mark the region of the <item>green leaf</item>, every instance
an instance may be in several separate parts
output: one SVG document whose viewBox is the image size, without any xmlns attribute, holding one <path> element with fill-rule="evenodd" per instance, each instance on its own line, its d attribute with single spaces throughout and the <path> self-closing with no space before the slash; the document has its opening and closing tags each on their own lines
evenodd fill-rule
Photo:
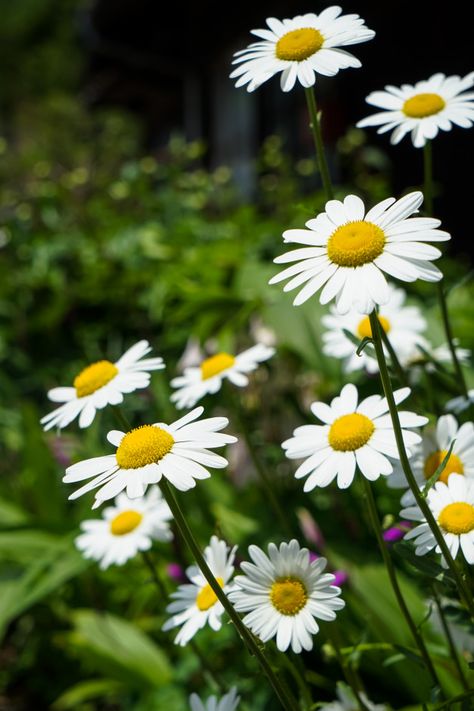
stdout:
<svg viewBox="0 0 474 711">
<path fill-rule="evenodd" d="M 24 525 L 28 522 L 28 514 L 15 504 L 0 498 L 0 527 L 3 529 L 12 528 Z"/>
<path fill-rule="evenodd" d="M 223 533 L 225 538 L 229 540 L 239 542 L 247 536 L 255 533 L 258 528 L 258 524 L 256 520 L 248 517 L 220 503 L 216 502 L 211 505 L 211 510 Z"/>
<path fill-rule="evenodd" d="M 433 475 L 428 479 L 426 484 L 421 492 L 422 497 L 425 498 L 432 487 L 437 481 L 443 472 L 446 467 L 451 455 L 456 440 L 453 440 L 450 445 L 448 450 L 445 456 L 440 464 L 437 468 Z"/>
<path fill-rule="evenodd" d="M 444 577 L 447 573 L 440 565 L 430 558 L 426 556 L 417 556 L 414 549 L 413 545 L 405 541 L 401 541 L 393 544 L 393 550 L 401 557 L 409 562 L 414 567 L 422 573 L 431 578 L 439 578 L 440 576 Z"/>
<path fill-rule="evenodd" d="M 97 699 L 106 699 L 112 697 L 118 697 L 124 689 L 124 685 L 120 681 L 109 679 L 99 679 L 95 680 L 88 680 L 80 682 L 73 686 L 61 695 L 52 705 L 53 711 L 61 711 L 69 709 L 77 709 L 79 705 L 87 701 Z"/>
</svg>

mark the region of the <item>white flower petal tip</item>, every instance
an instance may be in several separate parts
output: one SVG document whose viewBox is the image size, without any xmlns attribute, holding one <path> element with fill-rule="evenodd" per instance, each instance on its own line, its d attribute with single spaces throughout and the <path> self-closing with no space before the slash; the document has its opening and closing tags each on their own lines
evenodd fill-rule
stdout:
<svg viewBox="0 0 474 711">
<path fill-rule="evenodd" d="M 241 698 L 238 696 L 236 687 L 232 687 L 230 691 L 219 699 L 213 695 L 208 698 L 206 702 L 203 702 L 198 695 L 194 693 L 189 697 L 190 711 L 235 711 L 237 708 Z"/>
<path fill-rule="evenodd" d="M 79 427 L 83 429 L 91 426 L 97 411 L 109 405 L 118 405 L 123 403 L 124 395 L 149 386 L 152 371 L 163 369 L 165 367 L 162 357 L 144 358 L 151 350 L 148 341 L 142 340 L 127 350 L 121 358 L 114 363 L 104 360 L 93 363 L 82 370 L 75 378 L 73 387 L 54 388 L 48 392 L 48 397 L 54 402 L 63 403 L 60 407 L 44 416 L 40 421 L 45 430 L 56 429 L 63 429 L 75 419 L 79 417 Z"/>
<path fill-rule="evenodd" d="M 307 477 L 303 491 L 308 492 L 317 487 L 326 487 L 336 479 L 338 488 L 345 489 L 352 484 L 357 470 L 371 482 L 382 476 L 391 477 L 393 470 L 393 462 L 399 460 L 399 456 L 387 400 L 379 395 L 367 397 L 359 403 L 357 388 L 349 383 L 342 390 L 339 396 L 335 397 L 329 405 L 321 402 L 312 403 L 311 410 L 320 423 L 297 428 L 290 439 L 281 444 L 288 458 L 303 460 L 295 472 L 296 479 Z M 421 425 L 426 420 L 410 412 L 403 411 L 399 413 L 404 439 L 410 446 L 418 440 L 418 435 L 410 430 Z M 395 399 L 398 404 L 409 396 L 410 388 L 404 388 L 395 392 Z"/>
<path fill-rule="evenodd" d="M 207 395 L 217 393 L 226 379 L 237 387 L 245 387 L 249 381 L 248 374 L 257 369 L 261 363 L 271 358 L 275 352 L 275 348 L 259 343 L 235 356 L 225 352 L 221 352 L 207 358 L 197 367 L 188 367 L 184 369 L 183 375 L 173 379 L 170 383 L 175 390 L 171 396 L 171 400 L 178 409 L 193 407 L 197 402 Z"/>
<path fill-rule="evenodd" d="M 443 74 L 437 74 L 414 85 L 405 84 L 401 87 L 386 86 L 384 91 L 373 91 L 366 99 L 367 103 L 382 110 L 356 123 L 359 128 L 376 127 L 378 133 L 391 132 L 391 144 L 398 144 L 404 136 L 410 134 L 413 146 L 417 148 L 422 148 L 437 136 L 439 131 L 448 131 L 455 125 L 465 128 L 472 127 L 474 120 L 474 94 L 470 90 L 474 84 L 473 73 L 463 78 L 453 76 L 447 77 Z"/>
<path fill-rule="evenodd" d="M 294 539 L 287 543 L 281 543 L 278 547 L 272 543 L 268 546 L 268 556 L 261 549 L 254 545 L 249 547 L 249 553 L 252 563 L 243 563 L 241 567 L 245 574 L 235 577 L 233 590 L 229 593 L 229 597 L 237 610 L 246 614 L 243 621 L 263 643 L 275 637 L 277 646 L 280 651 L 285 651 L 290 647 L 296 653 L 312 650 L 313 644 L 313 636 L 319 629 L 316 619 L 331 621 L 335 619 L 337 611 L 342 609 L 346 603 L 339 597 L 341 590 L 333 584 L 335 575 L 323 573 L 327 562 L 323 557 L 311 562 L 308 549 L 300 547 L 299 543 Z"/>
<path fill-rule="evenodd" d="M 376 306 L 386 306 L 392 298 L 386 276 L 409 282 L 419 279 L 431 282 L 441 280 L 442 274 L 431 262 L 440 256 L 440 251 L 427 243 L 431 241 L 443 241 L 450 238 L 449 234 L 436 229 L 437 219 L 413 217 L 424 199 L 418 190 L 396 200 L 392 198 L 382 201 L 366 212 L 362 200 L 354 195 L 348 195 L 344 201 L 331 200 L 326 203 L 325 211 L 306 223 L 307 229 L 293 230 L 292 241 L 303 246 L 279 256 L 274 261 L 279 264 L 290 264 L 270 280 L 271 285 L 288 280 L 283 291 L 299 289 L 293 303 L 299 306 L 320 291 L 320 303 L 326 304 L 335 299 L 336 313 L 344 315 L 354 311 L 368 316 Z"/>
</svg>

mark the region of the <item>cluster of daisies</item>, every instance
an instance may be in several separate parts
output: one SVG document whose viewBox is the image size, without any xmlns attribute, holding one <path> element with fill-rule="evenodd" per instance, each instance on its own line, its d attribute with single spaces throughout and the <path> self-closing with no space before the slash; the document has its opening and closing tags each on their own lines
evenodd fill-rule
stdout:
<svg viewBox="0 0 474 711">
<path fill-rule="evenodd" d="M 345 371 L 379 371 L 373 351 L 355 354 L 354 339 L 372 338 L 370 315 L 375 312 L 380 326 L 403 368 L 431 359 L 445 359 L 448 348 L 435 349 L 426 337 L 427 323 L 418 307 L 406 304 L 406 293 L 388 280 L 439 282 L 443 273 L 432 263 L 442 255 L 436 244 L 450 239 L 436 218 L 419 216 L 423 194 L 417 190 L 397 199 L 392 196 L 369 208 L 357 194 L 327 201 L 324 211 L 306 222 L 305 228 L 285 230 L 283 242 L 297 246 L 274 260 L 285 267 L 269 283 L 285 282 L 284 291 L 296 291 L 295 306 L 319 294 L 321 304 L 331 304 L 323 320 L 325 353 L 343 361 Z M 76 544 L 86 557 L 96 560 L 102 568 L 121 564 L 151 547 L 154 541 L 168 542 L 171 538 L 171 513 L 158 488 L 162 477 L 180 491 L 187 491 L 211 475 L 209 470 L 226 468 L 228 459 L 216 452 L 237 439 L 224 431 L 230 423 L 226 417 L 204 417 L 200 400 L 219 391 L 225 380 L 240 388 L 249 384 L 249 373 L 274 355 L 274 349 L 260 343 L 237 355 L 220 351 L 187 368 L 171 381 L 173 404 L 187 413 L 172 423 L 156 422 L 107 433 L 107 441 L 116 451 L 69 465 L 62 481 L 79 485 L 68 498 L 74 499 L 94 490 L 93 509 L 113 500 L 103 511 L 101 519 L 83 521 Z M 234 576 L 236 549 L 213 535 L 203 554 L 215 580 L 243 618 L 243 622 L 264 643 L 274 638 L 280 652 L 311 650 L 319 621 L 332 621 L 345 605 L 333 574 L 325 572 L 327 560 L 313 556 L 295 540 L 269 545 L 266 552 L 254 544 L 249 547 L 250 562 L 241 562 L 240 573 Z M 401 517 L 410 523 L 405 539 L 414 541 L 417 555 L 440 549 L 404 477 L 387 399 L 377 394 L 361 399 L 355 385 L 348 383 L 329 404 L 317 401 L 310 406 L 317 423 L 299 426 L 282 445 L 287 458 L 299 461 L 294 477 L 304 480 L 304 493 L 336 482 L 340 490 L 349 488 L 358 474 L 372 482 L 383 476 L 390 487 L 403 489 Z M 307 90 L 315 84 L 317 75 L 332 76 L 343 68 L 360 67 L 360 60 L 343 48 L 375 37 L 358 15 L 343 15 L 340 7 L 331 6 L 319 14 L 310 13 L 283 20 L 267 18 L 267 28 L 251 31 L 259 40 L 235 55 L 232 77 L 250 92 L 280 72 L 282 91 L 290 91 L 298 81 Z M 474 425 L 470 422 L 460 425 L 450 413 L 439 418 L 435 428 L 425 427 L 429 419 L 408 410 L 399 410 L 401 433 L 420 489 L 445 464 L 442 474 L 425 496 L 453 557 L 461 551 L 468 564 L 474 564 Z M 429 80 L 373 92 L 366 100 L 383 111 L 360 121 L 358 126 L 379 126 L 379 132 L 392 131 L 391 140 L 395 145 L 409 132 L 415 147 L 420 147 L 453 124 L 469 128 L 474 120 L 474 72 L 463 79 L 435 74 Z M 115 362 L 101 360 L 86 367 L 74 378 L 72 386 L 55 388 L 47 394 L 60 406 L 42 419 L 45 430 L 64 428 L 77 418 L 80 428 L 89 428 L 98 410 L 123 403 L 124 395 L 149 386 L 152 372 L 165 368 L 161 357 L 149 357 L 150 343 L 141 340 Z M 195 564 L 186 570 L 187 581 L 172 593 L 163 630 L 177 629 L 174 643 L 185 646 L 204 625 L 217 632 L 222 627 L 223 606 L 201 570 Z M 205 704 L 195 693 L 190 698 L 191 711 L 234 711 L 240 702 L 235 688 L 220 700 L 211 696 Z M 355 699 L 341 686 L 338 700 L 327 709 L 349 708 Z M 411 395 L 407 386 L 394 392 L 397 407 Z M 366 708 L 382 709 L 365 699 Z M 461 360 L 469 354 L 459 349 Z"/>
</svg>

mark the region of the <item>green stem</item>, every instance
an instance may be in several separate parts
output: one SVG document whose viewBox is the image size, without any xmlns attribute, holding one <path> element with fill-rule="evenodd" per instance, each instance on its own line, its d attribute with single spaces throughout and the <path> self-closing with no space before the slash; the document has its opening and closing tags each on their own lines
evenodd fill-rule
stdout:
<svg viewBox="0 0 474 711">
<path fill-rule="evenodd" d="M 443 286 L 442 280 L 437 282 L 438 299 L 445 333 L 458 385 L 462 394 L 469 400 L 468 390 L 462 369 L 455 348 L 452 328 L 449 316 L 447 301 Z M 431 141 L 427 141 L 424 146 L 423 151 L 424 183 L 424 193 L 425 211 L 428 216 L 433 216 L 433 172 L 432 145 Z"/>
<path fill-rule="evenodd" d="M 437 591 L 435 582 L 432 585 L 432 590 L 433 596 L 440 619 L 448 644 L 450 651 L 451 657 L 457 669 L 460 680 L 464 690 L 468 691 L 470 688 L 463 670 L 461 664 L 457 650 L 453 640 L 452 635 L 443 610 L 440 598 Z"/>
<path fill-rule="evenodd" d="M 112 406 L 112 411 L 115 418 L 119 426 L 127 433 L 132 428 L 126 417 L 119 406 Z"/>
<path fill-rule="evenodd" d="M 348 661 L 341 651 L 339 636 L 337 628 L 331 627 L 328 635 L 330 638 L 340 666 L 347 684 L 348 684 L 353 693 L 360 711 L 369 711 L 361 696 L 360 692 L 359 681 L 356 674 Z"/>
<path fill-rule="evenodd" d="M 168 594 L 163 582 L 159 576 L 151 557 L 147 551 L 141 551 L 142 557 L 145 564 L 148 568 L 150 572 L 152 579 L 156 586 L 162 598 L 166 601 Z"/>
<path fill-rule="evenodd" d="M 450 711 L 456 703 L 466 700 L 474 696 L 474 689 L 467 692 L 454 697 L 438 706 L 436 706 L 432 711 L 441 711 L 446 709 L 446 711 Z"/>
<path fill-rule="evenodd" d="M 237 630 L 248 650 L 256 658 L 279 699 L 281 704 L 286 711 L 297 711 L 297 704 L 290 696 L 271 667 L 263 651 L 258 645 L 250 632 L 243 623 L 240 617 L 214 576 L 207 563 L 181 510 L 178 502 L 166 479 L 163 477 L 159 484 L 162 493 L 171 511 L 180 534 L 195 559 L 197 564 L 216 596 L 223 606 Z"/>
<path fill-rule="evenodd" d="M 397 408 L 395 401 L 391 382 L 383 349 L 378 319 L 375 310 L 370 315 L 371 330 L 385 396 L 387 400 L 402 468 L 417 504 L 424 516 L 432 532 L 444 558 L 458 587 L 461 596 L 470 613 L 474 617 L 474 604 L 470 593 L 452 557 L 443 535 L 439 528 L 428 504 L 422 495 L 411 469 L 405 446 Z"/>
<path fill-rule="evenodd" d="M 318 113 L 316 101 L 313 87 L 305 88 L 305 93 L 310 119 L 310 127 L 312 131 L 320 173 L 324 189 L 328 200 L 333 199 L 333 189 L 329 171 L 326 159 L 322 137 L 320 121 L 320 116 Z"/>
<path fill-rule="evenodd" d="M 423 639 L 409 611 L 399 585 L 393 563 L 386 544 L 383 538 L 380 522 L 375 501 L 370 482 L 364 477 L 362 477 L 365 492 L 368 505 L 369 514 L 376 537 L 397 602 L 413 637 L 414 641 L 420 652 L 422 658 L 434 684 L 441 688 L 437 674 Z"/>
<path fill-rule="evenodd" d="M 394 370 L 401 384 L 405 386 L 408 385 L 408 382 L 405 370 L 402 367 L 394 349 L 387 334 L 383 328 L 380 328 L 383 342 L 389 354 L 392 364 Z"/>
</svg>

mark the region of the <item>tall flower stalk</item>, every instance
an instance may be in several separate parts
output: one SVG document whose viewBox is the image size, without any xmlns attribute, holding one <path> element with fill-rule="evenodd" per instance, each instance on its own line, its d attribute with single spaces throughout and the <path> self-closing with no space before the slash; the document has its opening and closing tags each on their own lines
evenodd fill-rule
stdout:
<svg viewBox="0 0 474 711">
<path fill-rule="evenodd" d="M 315 95 L 313 87 L 305 88 L 305 93 L 310 119 L 310 126 L 314 141 L 319 168 L 324 189 L 328 200 L 333 199 L 333 189 L 323 143 L 321 128 L 320 112 L 318 112 Z"/>
</svg>

